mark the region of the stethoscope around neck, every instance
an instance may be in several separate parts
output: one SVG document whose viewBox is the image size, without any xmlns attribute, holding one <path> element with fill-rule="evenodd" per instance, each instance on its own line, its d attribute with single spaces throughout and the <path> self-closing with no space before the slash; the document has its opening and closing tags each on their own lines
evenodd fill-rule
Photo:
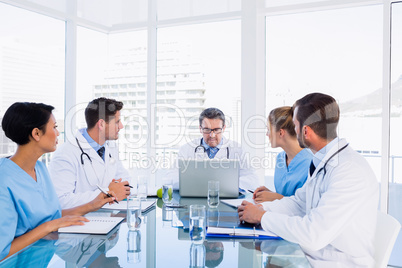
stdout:
<svg viewBox="0 0 402 268">
<path fill-rule="evenodd" d="M 332 158 L 338 154 L 348 146 L 350 144 L 347 144 L 341 148 L 337 151 L 330 157 L 327 159 L 323 167 L 318 170 L 316 174 L 318 175 L 321 171 L 324 171 L 323 178 L 322 176 L 322 180 L 326 174 L 327 170 L 326 171 L 326 167 L 328 163 Z"/>
<path fill-rule="evenodd" d="M 89 184 L 91 185 L 91 183 L 87 174 L 84 163 L 84 157 L 88 157 L 87 158 L 90 162 L 94 175 L 96 176 L 97 182 L 100 182 L 98 175 L 93 166 L 92 160 L 88 153 L 85 152 L 81 146 L 79 141 L 77 137 L 76 136 L 76 141 L 78 146 L 81 151 L 81 153 L 80 157 L 81 163 L 84 168 L 83 168 L 85 175 L 86 178 Z M 109 162 L 112 164 L 116 163 L 109 152 L 109 158 L 110 158 Z M 105 170 L 107 169 L 107 165 L 109 164 L 106 164 Z M 107 175 L 106 174 L 106 172 L 105 172 L 103 176 Z"/>
<path fill-rule="evenodd" d="M 204 138 L 201 138 L 200 143 L 197 147 L 195 147 L 194 153 L 196 154 L 201 152 L 202 153 L 206 153 L 207 149 L 202 145 L 203 139 Z M 226 147 L 227 155 L 227 159 L 229 159 L 229 147 Z"/>
<path fill-rule="evenodd" d="M 327 172 L 326 167 L 329 161 L 343 150 L 350 144 L 347 144 L 341 148 L 328 158 L 324 164 L 324 166 L 318 170 L 315 177 L 317 178 L 317 175 L 323 171 L 323 175 L 321 179 L 321 181 L 323 181 L 325 176 Z M 311 203 L 311 210 L 313 207 L 313 202 L 314 198 L 315 190 L 317 184 L 317 180 L 316 180 L 312 194 Z"/>
<path fill-rule="evenodd" d="M 77 137 L 76 140 L 78 146 L 81 151 L 80 160 L 81 158 L 81 164 L 84 165 L 84 156 L 85 158 L 86 156 L 92 165 L 92 160 L 88 153 L 84 152 L 83 148 L 82 148 L 78 139 Z M 109 154 L 109 158 L 112 158 L 110 152 Z"/>
</svg>

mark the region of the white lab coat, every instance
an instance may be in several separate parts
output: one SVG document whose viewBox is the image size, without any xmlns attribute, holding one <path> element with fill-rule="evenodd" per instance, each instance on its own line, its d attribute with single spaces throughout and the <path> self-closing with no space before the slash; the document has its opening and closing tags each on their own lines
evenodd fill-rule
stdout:
<svg viewBox="0 0 402 268">
<path fill-rule="evenodd" d="M 88 154 L 93 163 L 82 153 L 75 139 L 71 141 L 67 141 L 57 149 L 52 158 L 49 165 L 49 172 L 59 199 L 62 209 L 69 208 L 84 204 L 94 199 L 100 192 L 97 188 L 97 184 L 107 189 L 112 179 L 123 179 L 123 181 L 130 177 L 127 171 L 119 160 L 118 148 L 115 142 L 111 141 L 106 141 L 105 146 L 105 162 L 90 145 L 82 134 L 85 129 L 82 129 L 77 132 L 76 136 L 84 152 Z M 84 164 L 81 163 L 81 154 L 84 161 Z"/>
<path fill-rule="evenodd" d="M 259 182 L 258 178 L 254 169 L 250 167 L 250 160 L 242 150 L 239 144 L 235 142 L 222 137 L 223 143 L 221 147 L 213 159 L 227 159 L 228 152 L 229 150 L 229 159 L 236 159 L 240 161 L 240 167 L 239 188 L 246 190 L 253 190 L 259 186 Z M 178 154 L 178 158 L 183 159 L 209 159 L 207 153 L 202 151 L 196 153 L 195 150 L 197 146 L 199 146 L 201 142 L 201 138 L 198 138 L 180 147 Z M 174 175 L 171 177 L 173 182 L 173 188 L 178 190 L 179 186 L 179 172 L 177 166 L 174 170 Z"/>
<path fill-rule="evenodd" d="M 342 139 L 330 149 L 311 176 L 309 176 L 304 186 L 296 191 L 295 195 L 271 202 L 262 203 L 266 212 L 263 216 L 261 222 L 264 229 L 275 233 L 286 240 L 300 244 L 313 267 L 374 267 L 374 238 L 379 196 L 378 183 L 372 169 L 364 158 L 352 149 L 350 145 L 330 160 L 327 165 L 325 178 L 323 170 L 320 171 L 326 161 L 339 149 L 346 145 L 346 141 Z"/>
</svg>

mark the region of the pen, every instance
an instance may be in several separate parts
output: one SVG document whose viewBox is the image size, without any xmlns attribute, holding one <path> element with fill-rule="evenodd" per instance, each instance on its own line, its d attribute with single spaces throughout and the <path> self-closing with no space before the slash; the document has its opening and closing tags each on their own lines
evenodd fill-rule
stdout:
<svg viewBox="0 0 402 268">
<path fill-rule="evenodd" d="M 250 193 L 254 193 L 254 191 L 248 190 Z"/>
<path fill-rule="evenodd" d="M 129 185 L 124 185 L 128 187 L 133 188 L 133 186 Z M 119 181 L 114 181 L 115 183 L 119 183 Z"/>
<path fill-rule="evenodd" d="M 187 205 L 175 204 L 167 204 L 169 205 L 165 205 L 165 207 L 170 208 L 187 208 Z"/>
<path fill-rule="evenodd" d="M 108 191 L 106 191 L 97 184 L 98 185 L 96 185 L 98 189 L 108 197 L 114 197 L 108 193 L 106 192 Z M 117 200 L 114 200 L 114 202 L 119 203 Z"/>
</svg>

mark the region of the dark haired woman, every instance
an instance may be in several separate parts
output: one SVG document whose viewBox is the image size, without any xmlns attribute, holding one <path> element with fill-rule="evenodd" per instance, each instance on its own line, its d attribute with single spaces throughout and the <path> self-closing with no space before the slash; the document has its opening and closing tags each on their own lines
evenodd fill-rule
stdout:
<svg viewBox="0 0 402 268">
<path fill-rule="evenodd" d="M 254 201 L 258 203 L 280 199 L 284 196 L 293 196 L 297 189 L 303 186 L 307 178 L 309 168 L 313 155 L 309 149 L 302 149 L 298 142 L 292 117 L 292 108 L 288 106 L 284 106 L 275 109 L 271 111 L 268 117 L 267 128 L 267 134 L 272 148 L 282 147 L 283 151 L 277 155 L 274 177 L 274 181 L 276 192 L 273 192 L 264 186 L 261 186 L 257 188 L 253 195 Z"/>
<path fill-rule="evenodd" d="M 61 210 L 59 202 L 48 173 L 46 166 L 38 159 L 45 153 L 52 152 L 56 149 L 58 132 L 56 122 L 52 113 L 53 107 L 48 105 L 37 103 L 23 103 L 19 102 L 10 106 L 3 117 L 2 126 L 6 136 L 18 144 L 17 151 L 11 157 L 0 159 L 0 216 L 0 260 L 4 259 L 59 228 L 72 225 L 83 225 L 87 219 L 81 216 L 87 213 L 98 209 L 107 203 L 113 202 L 114 198 L 108 198 L 103 194 L 99 194 L 94 200 L 81 206 L 65 210 Z"/>
</svg>

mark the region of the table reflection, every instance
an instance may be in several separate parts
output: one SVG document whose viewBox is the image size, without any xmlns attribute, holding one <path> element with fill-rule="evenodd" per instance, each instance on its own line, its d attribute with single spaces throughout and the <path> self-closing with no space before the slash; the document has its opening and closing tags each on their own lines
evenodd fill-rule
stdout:
<svg viewBox="0 0 402 268">
<path fill-rule="evenodd" d="M 98 235 L 76 234 L 59 234 L 59 237 L 55 244 L 57 247 L 56 254 L 68 264 L 73 264 L 79 267 L 87 267 L 91 265 L 99 265 L 96 267 L 118 267 L 118 257 L 106 257 L 106 252 L 113 248 L 116 244 L 119 238 L 119 233 L 120 225 L 119 225 L 107 235 Z M 111 266 L 104 266 L 108 264 Z"/>
<path fill-rule="evenodd" d="M 141 267 L 246 267 L 309 267 L 308 261 L 298 245 L 282 240 L 262 240 L 222 238 L 207 238 L 203 243 L 195 245 L 191 242 L 188 231 L 189 219 L 188 207 L 192 204 L 201 204 L 206 205 L 207 199 L 191 198 L 180 198 L 172 201 L 178 204 L 185 205 L 184 208 L 170 208 L 157 201 L 157 207 L 143 214 L 133 230 L 129 229 L 125 221 L 120 224 L 107 235 L 73 234 L 62 234 L 54 233 L 32 245 L 21 252 L 0 263 L 0 268 L 7 267 Z M 216 226 L 227 227 L 239 225 L 236 210 L 220 202 L 219 208 L 207 210 L 207 226 Z M 125 216 L 125 211 L 98 211 L 97 215 Z"/>
<path fill-rule="evenodd" d="M 130 263 L 139 263 L 141 260 L 141 231 L 139 230 L 129 230 L 128 234 L 127 235 L 127 262 Z"/>
</svg>

